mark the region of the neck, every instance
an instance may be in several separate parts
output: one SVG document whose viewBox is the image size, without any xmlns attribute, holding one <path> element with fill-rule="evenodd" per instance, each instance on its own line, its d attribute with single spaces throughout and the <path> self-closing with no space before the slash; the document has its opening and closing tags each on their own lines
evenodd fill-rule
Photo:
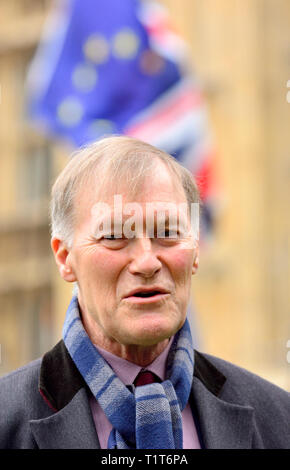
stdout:
<svg viewBox="0 0 290 470">
<path fill-rule="evenodd" d="M 95 322 L 90 315 L 83 314 L 83 311 L 81 316 L 83 325 L 92 343 L 109 352 L 130 362 L 140 366 L 145 367 L 152 363 L 164 350 L 167 346 L 169 342 L 168 338 L 156 344 L 151 345 L 121 344 L 112 338 L 105 336 L 101 328 Z"/>
<path fill-rule="evenodd" d="M 96 346 L 99 346 L 109 352 L 130 362 L 142 367 L 145 367 L 151 364 L 164 350 L 168 346 L 169 339 L 167 339 L 153 346 L 126 345 L 122 345 L 118 343 L 115 345 L 110 344 L 108 347 L 104 347 L 104 345 L 100 345 L 95 342 Z"/>
</svg>

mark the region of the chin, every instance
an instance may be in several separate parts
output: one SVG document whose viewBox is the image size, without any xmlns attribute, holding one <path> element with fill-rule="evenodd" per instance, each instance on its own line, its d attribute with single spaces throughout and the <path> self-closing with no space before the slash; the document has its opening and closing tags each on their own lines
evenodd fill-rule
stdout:
<svg viewBox="0 0 290 470">
<path fill-rule="evenodd" d="M 159 343 L 173 336 L 181 327 L 183 323 L 175 321 L 170 321 L 163 319 L 154 318 L 153 320 L 149 319 L 142 324 L 137 326 L 134 328 L 132 327 L 130 336 L 136 345 L 145 346 L 151 346 Z"/>
</svg>

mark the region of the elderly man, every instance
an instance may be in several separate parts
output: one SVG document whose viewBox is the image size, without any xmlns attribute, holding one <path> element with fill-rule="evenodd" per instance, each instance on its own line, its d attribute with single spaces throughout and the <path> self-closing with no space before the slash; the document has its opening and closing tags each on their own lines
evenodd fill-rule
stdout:
<svg viewBox="0 0 290 470">
<path fill-rule="evenodd" d="M 198 268 L 198 191 L 190 173 L 167 154 L 145 143 L 126 137 L 109 137 L 77 152 L 55 182 L 52 192 L 52 248 L 61 277 L 68 282 L 76 283 L 77 291 L 68 308 L 61 341 L 42 358 L 1 379 L 0 384 L 0 448 L 105 448 L 113 449 L 284 448 L 290 445 L 290 394 L 248 372 L 219 359 L 194 351 L 186 313 L 190 296 L 191 278 Z"/>
</svg>

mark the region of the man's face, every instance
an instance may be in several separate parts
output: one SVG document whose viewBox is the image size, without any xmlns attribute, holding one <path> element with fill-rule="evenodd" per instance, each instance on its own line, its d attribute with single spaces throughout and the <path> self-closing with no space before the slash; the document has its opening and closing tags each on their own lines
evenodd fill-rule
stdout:
<svg viewBox="0 0 290 470">
<path fill-rule="evenodd" d="M 95 188 L 85 189 L 78 198 L 77 204 L 78 210 L 74 241 L 66 260 L 79 286 L 79 302 L 83 316 L 89 316 L 90 324 L 93 321 L 97 336 L 126 345 L 135 345 L 148 346 L 156 344 L 173 335 L 180 329 L 185 321 L 187 306 L 189 300 L 192 274 L 197 267 L 197 248 L 179 233 L 175 238 L 160 237 L 154 225 L 155 236 L 148 238 L 143 231 L 130 238 L 112 238 L 112 232 L 96 230 L 102 220 L 102 230 L 108 222 L 108 214 L 102 218 L 96 208 L 101 199 Z M 169 203 L 186 205 L 186 199 L 183 189 L 172 182 L 172 177 L 163 162 L 157 162 L 154 172 L 144 180 L 144 186 L 138 198 L 134 200 L 143 211 L 138 213 L 142 228 L 146 226 L 146 203 L 157 204 L 159 208 Z M 111 210 L 111 221 L 120 219 L 120 215 L 113 203 L 113 195 L 106 201 Z M 130 200 L 123 191 L 122 197 L 123 209 Z M 123 222 L 128 220 L 128 214 L 123 214 Z M 167 224 L 165 228 L 172 229 Z M 138 222 L 133 228 L 137 228 Z"/>
</svg>

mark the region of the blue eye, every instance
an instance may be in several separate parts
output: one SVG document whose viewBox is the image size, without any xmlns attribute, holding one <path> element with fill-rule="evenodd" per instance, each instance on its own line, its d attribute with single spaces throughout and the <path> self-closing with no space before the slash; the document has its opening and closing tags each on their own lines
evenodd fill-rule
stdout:
<svg viewBox="0 0 290 470">
<path fill-rule="evenodd" d="M 109 234 L 107 235 L 105 235 L 104 234 L 103 239 L 107 240 L 118 241 L 126 239 L 127 238 L 123 235 L 119 235 Z"/>
<path fill-rule="evenodd" d="M 180 236 L 178 231 L 174 230 L 165 229 L 164 231 L 157 234 L 157 238 L 170 239 L 176 239 Z"/>
<path fill-rule="evenodd" d="M 177 232 L 168 230 L 165 233 L 165 237 L 168 238 L 177 238 Z"/>
</svg>

